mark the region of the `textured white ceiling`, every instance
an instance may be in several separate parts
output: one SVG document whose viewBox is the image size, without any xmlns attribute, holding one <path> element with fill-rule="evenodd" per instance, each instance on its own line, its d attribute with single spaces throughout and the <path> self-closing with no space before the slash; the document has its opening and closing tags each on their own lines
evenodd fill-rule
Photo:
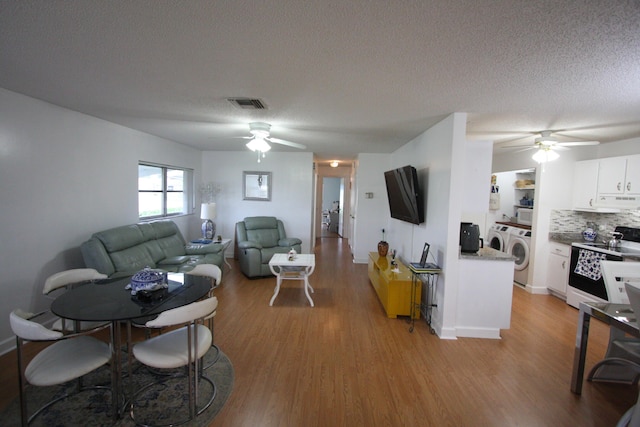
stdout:
<svg viewBox="0 0 640 427">
<path fill-rule="evenodd" d="M 352 159 L 357 152 L 384 153 L 394 150 L 452 112 L 468 112 L 468 138 L 506 141 L 545 129 L 562 130 L 571 137 L 605 142 L 640 136 L 640 2 L 632 0 L 536 0 L 346 1 L 252 0 L 218 1 L 114 0 L 18 1 L 0 0 L 0 87 L 206 150 L 245 150 L 242 140 L 233 137 L 248 135 L 248 122 L 265 121 L 272 124 L 272 136 L 305 144 L 320 159 Z M 264 111 L 239 110 L 225 100 L 229 97 L 259 97 L 269 108 Z M 294 150 L 276 146 L 273 150 Z"/>
</svg>

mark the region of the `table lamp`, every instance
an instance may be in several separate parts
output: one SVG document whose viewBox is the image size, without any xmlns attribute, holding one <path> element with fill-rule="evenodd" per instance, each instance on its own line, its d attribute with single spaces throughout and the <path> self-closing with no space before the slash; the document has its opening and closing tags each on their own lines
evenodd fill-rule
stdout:
<svg viewBox="0 0 640 427">
<path fill-rule="evenodd" d="M 212 239 L 215 234 L 215 224 L 212 220 L 216 217 L 216 203 L 201 203 L 201 219 L 205 220 L 202 225 L 202 235 L 203 239 Z"/>
</svg>

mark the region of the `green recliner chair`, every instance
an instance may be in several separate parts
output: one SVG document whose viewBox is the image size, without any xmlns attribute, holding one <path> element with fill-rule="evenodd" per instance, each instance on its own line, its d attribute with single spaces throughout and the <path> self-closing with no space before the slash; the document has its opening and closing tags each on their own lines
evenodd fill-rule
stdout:
<svg viewBox="0 0 640 427">
<path fill-rule="evenodd" d="M 248 217 L 236 224 L 236 239 L 238 250 L 238 258 L 241 271 L 249 278 L 269 276 L 273 275 L 268 264 L 274 253 L 286 253 L 293 248 L 296 252 L 301 253 L 301 240 L 297 238 L 287 238 L 283 223 L 275 217 L 258 216 L 260 217 Z"/>
</svg>

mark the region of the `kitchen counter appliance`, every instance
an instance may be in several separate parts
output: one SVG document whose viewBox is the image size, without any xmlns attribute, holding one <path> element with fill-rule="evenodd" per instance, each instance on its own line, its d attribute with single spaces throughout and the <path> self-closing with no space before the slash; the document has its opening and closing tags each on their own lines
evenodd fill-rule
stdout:
<svg viewBox="0 0 640 427">
<path fill-rule="evenodd" d="M 623 236 L 617 245 L 612 246 L 604 242 L 579 242 L 572 243 L 569 279 L 567 290 L 567 304 L 579 309 L 579 302 L 608 302 L 608 296 L 600 268 L 600 260 L 620 261 L 631 260 L 636 261 L 640 260 L 640 229 L 628 227 L 619 226 L 615 228 L 615 233 L 619 233 Z"/>
</svg>

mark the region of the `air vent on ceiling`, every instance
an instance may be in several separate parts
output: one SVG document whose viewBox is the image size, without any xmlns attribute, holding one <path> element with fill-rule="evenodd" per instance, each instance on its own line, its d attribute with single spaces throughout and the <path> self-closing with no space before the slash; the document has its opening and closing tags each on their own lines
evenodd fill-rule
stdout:
<svg viewBox="0 0 640 427">
<path fill-rule="evenodd" d="M 228 101 L 238 108 L 244 109 L 255 110 L 260 110 L 267 109 L 265 105 L 260 99 L 246 98 L 228 98 Z"/>
</svg>

